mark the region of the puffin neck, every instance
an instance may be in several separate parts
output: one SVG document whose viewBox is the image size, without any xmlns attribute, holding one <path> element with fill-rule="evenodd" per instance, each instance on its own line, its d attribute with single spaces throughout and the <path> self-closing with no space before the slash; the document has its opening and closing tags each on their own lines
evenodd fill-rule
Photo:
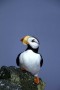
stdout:
<svg viewBox="0 0 60 90">
<path fill-rule="evenodd" d="M 33 49 L 30 45 L 28 45 L 26 50 L 31 50 L 36 53 L 38 53 L 39 46 L 37 49 Z"/>
</svg>

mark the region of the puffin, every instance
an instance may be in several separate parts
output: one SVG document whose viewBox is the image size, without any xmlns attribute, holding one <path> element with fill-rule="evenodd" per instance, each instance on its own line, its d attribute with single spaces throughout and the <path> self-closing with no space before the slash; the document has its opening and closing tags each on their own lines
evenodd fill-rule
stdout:
<svg viewBox="0 0 60 90">
<path fill-rule="evenodd" d="M 43 60 L 42 55 L 38 53 L 39 47 L 40 44 L 38 39 L 32 36 L 27 35 L 20 39 L 20 40 L 24 45 L 28 45 L 27 46 L 26 50 L 21 53 L 19 53 L 16 59 L 16 62 L 17 66 L 18 66 L 22 69 L 20 70 L 25 70 L 29 72 L 33 75 L 34 75 L 34 82 L 35 84 L 39 84 L 40 82 L 40 77 L 39 79 L 38 75 L 43 64 Z"/>
</svg>

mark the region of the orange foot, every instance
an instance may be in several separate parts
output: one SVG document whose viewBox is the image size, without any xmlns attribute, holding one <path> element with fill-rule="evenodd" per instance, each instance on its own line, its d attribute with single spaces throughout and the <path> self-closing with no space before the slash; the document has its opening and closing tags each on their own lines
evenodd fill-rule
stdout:
<svg viewBox="0 0 60 90">
<path fill-rule="evenodd" d="M 34 82 L 35 84 L 39 84 L 40 83 L 40 79 L 39 78 L 35 76 L 34 78 Z"/>
</svg>

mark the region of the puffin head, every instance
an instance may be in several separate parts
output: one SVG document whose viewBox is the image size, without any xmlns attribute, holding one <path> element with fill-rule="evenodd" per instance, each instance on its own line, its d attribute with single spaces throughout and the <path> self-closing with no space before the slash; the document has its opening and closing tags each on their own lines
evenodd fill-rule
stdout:
<svg viewBox="0 0 60 90">
<path fill-rule="evenodd" d="M 39 41 L 35 38 L 31 36 L 27 36 L 29 35 L 26 36 L 21 39 L 21 41 L 24 45 L 28 45 L 32 48 L 35 49 L 39 48 Z"/>
</svg>

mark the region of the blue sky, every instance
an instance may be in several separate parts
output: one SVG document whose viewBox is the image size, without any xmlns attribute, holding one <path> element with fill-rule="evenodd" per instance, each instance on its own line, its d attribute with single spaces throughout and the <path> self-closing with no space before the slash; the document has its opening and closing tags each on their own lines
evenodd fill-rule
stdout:
<svg viewBox="0 0 60 90">
<path fill-rule="evenodd" d="M 42 55 L 44 59 L 44 64 L 42 68 L 41 69 L 39 76 L 46 82 L 46 86 L 45 90 L 60 90 L 60 69 L 59 71 L 60 67 L 60 0 L 0 0 L 0 66 L 4 65 L 11 66 L 11 65 L 16 66 L 16 58 L 19 53 L 25 50 L 26 46 L 25 46 L 20 42 L 20 38 L 21 38 L 26 35 L 29 35 L 34 36 L 38 38 L 40 42 L 40 46 L 39 51 Z"/>
</svg>

